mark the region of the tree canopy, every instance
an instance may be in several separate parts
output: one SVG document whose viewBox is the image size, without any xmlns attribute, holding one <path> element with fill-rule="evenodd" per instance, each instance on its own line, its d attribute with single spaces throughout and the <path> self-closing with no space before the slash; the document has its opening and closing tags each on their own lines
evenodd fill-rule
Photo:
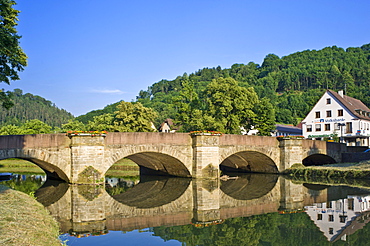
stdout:
<svg viewBox="0 0 370 246">
<path fill-rule="evenodd" d="M 27 57 L 21 48 L 19 44 L 19 39 L 22 37 L 17 34 L 16 28 L 17 24 L 19 11 L 14 9 L 13 7 L 16 3 L 12 0 L 0 0 L 0 82 L 4 82 L 10 84 L 10 80 L 19 80 L 18 72 L 22 71 L 27 64 Z M 0 91 L 0 100 L 4 108 L 10 108 L 12 105 L 9 94 L 3 91 Z"/>
<path fill-rule="evenodd" d="M 278 123 L 289 124 L 297 124 L 304 118 L 326 89 L 339 90 L 344 90 L 347 95 L 360 100 L 370 106 L 370 44 L 366 44 L 360 47 L 350 47 L 345 49 L 335 46 L 323 48 L 322 50 L 308 50 L 297 52 L 281 58 L 274 54 L 268 54 L 261 65 L 251 62 L 247 64 L 234 64 L 229 68 L 223 69 L 219 66 L 214 68 L 204 68 L 188 75 L 179 76 L 173 80 L 162 80 L 148 87 L 147 91 L 140 91 L 137 101 L 141 102 L 144 106 L 152 108 L 160 114 L 159 120 L 171 118 L 178 122 L 187 124 L 190 128 L 183 127 L 182 130 L 186 131 L 201 123 L 196 117 L 203 115 L 208 100 L 216 100 L 216 95 L 202 93 L 213 80 L 232 78 L 237 81 L 238 86 L 245 88 L 253 87 L 258 96 L 259 101 L 251 111 L 261 110 L 263 106 L 257 108 L 257 104 L 265 104 L 265 110 L 269 107 L 272 125 L 274 113 Z M 268 98 L 269 106 L 262 100 Z M 197 98 L 193 97 L 196 92 Z"/>
<path fill-rule="evenodd" d="M 126 102 L 122 101 L 117 107 L 118 111 L 115 112 L 114 127 L 115 131 L 124 132 L 149 132 L 156 131 L 152 128 L 153 120 L 157 117 L 157 113 L 153 109 L 144 107 L 141 103 L 134 103 Z"/>
</svg>

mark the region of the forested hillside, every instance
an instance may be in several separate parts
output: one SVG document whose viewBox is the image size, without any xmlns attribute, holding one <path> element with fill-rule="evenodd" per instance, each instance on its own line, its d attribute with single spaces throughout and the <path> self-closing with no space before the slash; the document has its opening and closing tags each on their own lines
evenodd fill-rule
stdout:
<svg viewBox="0 0 370 246">
<path fill-rule="evenodd" d="M 149 87 L 146 91 L 142 90 L 137 97 L 137 101 L 141 102 L 144 106 L 154 108 L 159 114 L 158 123 L 167 118 L 175 118 L 179 107 L 175 102 L 180 95 L 184 88 L 184 81 L 189 80 L 198 96 L 200 102 L 205 102 L 207 94 L 205 91 L 207 86 L 212 80 L 222 77 L 235 79 L 240 87 L 253 87 L 259 98 L 268 98 L 276 112 L 276 121 L 280 123 L 297 124 L 310 110 L 326 89 L 339 90 L 344 90 L 347 95 L 359 99 L 369 106 L 370 102 L 370 43 L 358 48 L 349 48 L 345 49 L 334 46 L 325 48 L 321 50 L 308 50 L 291 54 L 281 58 L 273 54 L 267 55 L 261 65 L 251 62 L 247 64 L 235 64 L 225 70 L 220 67 L 212 68 L 204 68 L 189 75 L 185 74 L 173 80 L 162 80 Z M 198 106 L 202 107 L 202 103 Z"/>
<path fill-rule="evenodd" d="M 90 121 L 93 121 L 95 116 L 100 116 L 100 115 L 109 113 L 110 114 L 114 114 L 117 110 L 117 106 L 118 106 L 120 102 L 118 102 L 113 104 L 107 105 L 104 109 L 94 110 L 89 112 L 83 115 L 76 117 L 76 121 L 77 120 L 85 124 L 86 124 Z"/>
<path fill-rule="evenodd" d="M 13 125 L 20 126 L 28 120 L 36 119 L 41 121 L 53 127 L 61 127 L 61 125 L 67 123 L 69 119 L 74 119 L 73 115 L 65 110 L 57 108 L 55 104 L 39 96 L 35 95 L 29 93 L 23 94 L 23 91 L 19 89 L 15 89 L 11 94 L 12 100 L 15 105 L 8 110 L 0 106 L 0 126 L 9 125 Z"/>
</svg>

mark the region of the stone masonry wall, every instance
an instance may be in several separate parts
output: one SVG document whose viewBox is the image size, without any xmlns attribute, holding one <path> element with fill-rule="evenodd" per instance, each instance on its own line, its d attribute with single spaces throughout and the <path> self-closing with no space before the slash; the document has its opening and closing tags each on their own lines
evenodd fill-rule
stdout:
<svg viewBox="0 0 370 246">
<path fill-rule="evenodd" d="M 104 136 L 71 136 L 71 158 L 72 162 L 71 179 L 72 183 L 89 184 L 93 184 L 104 183 L 104 174 L 103 170 L 105 170 L 104 159 L 105 146 L 104 145 Z"/>
</svg>

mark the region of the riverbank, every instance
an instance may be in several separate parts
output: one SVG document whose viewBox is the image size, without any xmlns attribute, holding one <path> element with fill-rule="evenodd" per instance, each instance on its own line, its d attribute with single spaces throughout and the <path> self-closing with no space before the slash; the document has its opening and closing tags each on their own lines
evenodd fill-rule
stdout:
<svg viewBox="0 0 370 246">
<path fill-rule="evenodd" d="M 295 164 L 290 168 L 284 171 L 284 172 L 290 179 L 300 181 L 315 182 L 335 184 L 344 184 L 370 187 L 370 160 L 357 163 L 350 163 L 330 164 L 319 166 L 304 166 L 301 164 Z"/>
<path fill-rule="evenodd" d="M 44 174 L 44 171 L 35 164 L 26 160 L 18 159 L 8 159 L 4 160 L 0 160 L 0 172 L 18 173 L 37 174 Z M 107 171 L 106 176 L 139 176 L 139 166 L 131 160 L 124 158 L 115 163 L 111 168 Z"/>
<path fill-rule="evenodd" d="M 59 228 L 58 224 L 44 207 L 33 198 L 30 196 L 21 192 L 10 189 L 6 186 L 0 185 L 0 245 L 8 245 L 51 246 L 63 245 L 58 238 L 59 234 Z"/>
</svg>

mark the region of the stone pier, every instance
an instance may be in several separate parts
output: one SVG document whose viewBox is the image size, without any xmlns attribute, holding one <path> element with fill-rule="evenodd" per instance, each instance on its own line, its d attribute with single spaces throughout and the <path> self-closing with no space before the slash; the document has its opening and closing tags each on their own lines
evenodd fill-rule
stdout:
<svg viewBox="0 0 370 246">
<path fill-rule="evenodd" d="M 302 139 L 283 139 L 279 141 L 280 153 L 280 165 L 279 170 L 284 170 L 289 168 L 294 164 L 298 163 L 302 163 L 302 156 L 303 152 L 302 147 Z"/>
<path fill-rule="evenodd" d="M 193 152 L 193 177 L 198 178 L 206 178 L 204 179 L 210 178 L 212 179 L 219 178 L 220 169 L 219 168 L 219 140 L 220 136 L 216 135 L 206 135 L 200 134 L 192 136 Z"/>
<path fill-rule="evenodd" d="M 86 184 L 95 184 L 104 183 L 104 153 L 105 151 L 104 136 L 96 136 L 87 135 L 83 136 L 71 136 L 71 146 L 70 144 L 71 152 L 71 160 L 72 164 L 71 175 L 71 183 Z"/>
</svg>

